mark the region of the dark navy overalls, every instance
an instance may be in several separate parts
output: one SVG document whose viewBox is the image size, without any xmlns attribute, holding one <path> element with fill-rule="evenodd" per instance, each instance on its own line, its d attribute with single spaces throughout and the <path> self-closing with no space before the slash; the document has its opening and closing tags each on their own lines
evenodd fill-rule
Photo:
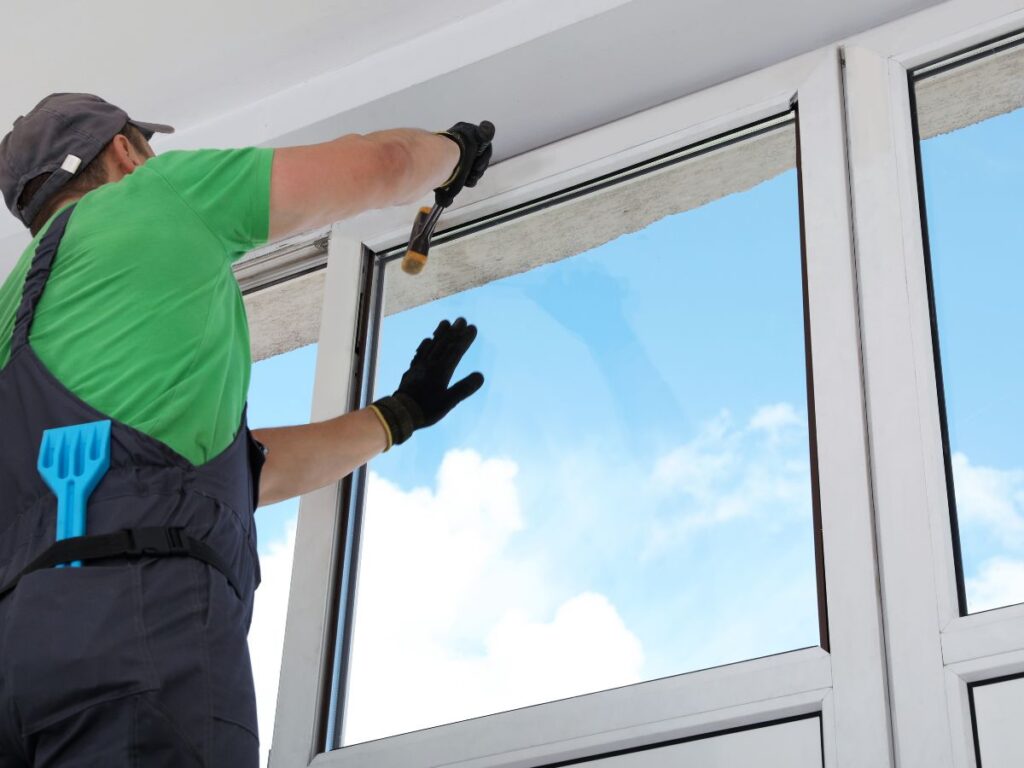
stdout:
<svg viewBox="0 0 1024 768">
<path fill-rule="evenodd" d="M 118 768 L 122 766 L 252 768 L 258 764 L 255 698 L 246 638 L 259 574 L 253 513 L 264 452 L 250 434 L 243 414 L 238 434 L 226 451 L 197 467 L 163 443 L 112 419 L 110 469 L 89 499 L 87 527 L 93 550 L 107 553 L 78 568 L 36 567 L 0 597 L 0 768 L 45 767 Z M 57 217 L 35 252 L 16 317 L 9 363 L 0 373 L 0 585 L 8 584 L 55 544 L 56 499 L 35 470 L 43 430 L 108 418 L 76 397 L 51 374 L 28 344 L 33 317 L 74 206 Z M 193 542 L 205 558 L 190 555 L 182 541 Z M 147 536 L 117 532 L 146 527 Z"/>
</svg>

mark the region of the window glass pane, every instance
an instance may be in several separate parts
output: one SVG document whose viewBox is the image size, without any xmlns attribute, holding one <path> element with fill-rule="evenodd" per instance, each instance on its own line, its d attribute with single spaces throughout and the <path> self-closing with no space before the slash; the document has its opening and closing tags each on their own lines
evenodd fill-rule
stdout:
<svg viewBox="0 0 1024 768">
<path fill-rule="evenodd" d="M 971 687 L 971 699 L 975 723 L 975 737 L 979 768 L 1016 768 L 1024 757 L 1024 734 L 1020 727 L 1020 715 L 1021 703 L 1024 699 L 1024 677 L 1018 677 L 994 683 L 985 682 Z"/>
<path fill-rule="evenodd" d="M 757 727 L 736 732 L 710 736 L 661 747 L 641 749 L 616 755 L 577 763 L 586 768 L 678 768 L 682 766 L 755 766 L 759 768 L 822 768 L 821 722 L 819 717 L 811 717 L 784 723 Z"/>
<path fill-rule="evenodd" d="M 1024 50 L 1016 48 L 916 83 L 922 168 L 938 348 L 940 353 L 949 460 L 968 611 L 972 612 L 1024 601 L 1024 402 L 1020 393 L 1024 378 L 1020 341 L 1024 332 L 1024 258 L 1024 219 L 1020 212 L 1024 189 Z"/>
<path fill-rule="evenodd" d="M 518 220 L 501 231 L 438 247 L 420 278 L 402 277 L 396 261 L 388 266 L 384 305 L 395 312 L 382 321 L 377 377 L 379 395 L 394 389 L 420 340 L 444 318 L 467 317 L 480 332 L 457 377 L 478 369 L 488 377 L 483 389 L 440 423 L 372 463 L 368 482 L 343 743 L 347 744 L 816 644 L 818 636 L 798 203 L 794 132 L 791 123 L 770 134 L 603 192 L 605 202 L 586 197 Z M 459 281 L 471 252 L 477 275 L 498 272 L 499 278 L 429 302 L 426 288 L 440 274 Z M 693 203 L 638 226 L 632 209 L 656 210 L 675 193 L 651 194 L 680 184 Z M 707 203 L 706 185 L 749 172 L 757 167 L 745 189 Z M 609 221 L 594 215 L 594 206 L 609 203 L 623 216 L 617 232 L 595 236 Z M 550 244 L 567 234 L 589 247 L 568 257 Z"/>
<path fill-rule="evenodd" d="M 256 692 L 261 748 L 261 765 L 266 765 L 274 721 L 299 500 L 295 498 L 259 508 L 256 513 L 258 543 L 262 580 L 256 592 L 249 642 Z M 313 344 L 253 364 L 248 402 L 248 419 L 251 429 L 309 423 L 310 418 L 317 346 Z"/>
</svg>

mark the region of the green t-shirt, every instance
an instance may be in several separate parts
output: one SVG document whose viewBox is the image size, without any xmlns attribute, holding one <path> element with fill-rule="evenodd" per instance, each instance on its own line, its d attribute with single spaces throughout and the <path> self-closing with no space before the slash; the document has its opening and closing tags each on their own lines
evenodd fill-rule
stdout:
<svg viewBox="0 0 1024 768">
<path fill-rule="evenodd" d="M 230 266 L 240 255 L 268 240 L 272 149 L 173 151 L 152 158 L 123 179 L 91 191 L 80 200 L 72 216 L 34 320 L 29 342 L 38 356 L 65 386 L 93 407 L 167 444 L 194 464 L 204 463 L 223 451 L 235 437 L 248 391 L 251 361 L 248 326 L 242 298 Z M 15 315 L 30 261 L 48 223 L 24 253 L 0 289 L 0 370 L 7 364 Z"/>
</svg>

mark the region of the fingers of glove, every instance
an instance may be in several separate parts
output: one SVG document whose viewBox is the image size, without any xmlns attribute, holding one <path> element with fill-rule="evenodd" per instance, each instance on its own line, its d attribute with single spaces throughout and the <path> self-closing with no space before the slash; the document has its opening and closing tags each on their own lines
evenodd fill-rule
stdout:
<svg viewBox="0 0 1024 768">
<path fill-rule="evenodd" d="M 480 372 L 475 372 L 470 374 L 452 386 L 447 392 L 445 398 L 445 402 L 446 412 L 451 410 L 464 400 L 478 391 L 482 386 L 484 382 L 484 377 Z"/>
<path fill-rule="evenodd" d="M 423 339 L 417 349 L 410 365 L 410 368 L 421 366 L 428 363 L 434 355 L 439 343 L 446 337 L 451 328 L 451 323 L 446 319 L 440 322 L 431 336 Z"/>
<path fill-rule="evenodd" d="M 458 122 L 443 134 L 457 143 L 460 148 L 460 160 L 452 179 L 446 186 L 435 189 L 435 203 L 442 207 L 449 207 L 462 188 L 475 186 L 488 166 L 492 154 L 491 143 L 494 133 L 493 124 L 485 121 L 479 125 L 466 122 Z"/>
<path fill-rule="evenodd" d="M 439 188 L 435 190 L 435 204 L 443 208 L 448 208 L 453 202 L 457 191 L 447 188 Z"/>
<path fill-rule="evenodd" d="M 410 364 L 410 368 L 416 366 L 424 362 L 429 357 L 434 344 L 434 338 L 429 337 L 422 340 L 422 341 L 418 347 Z"/>
<path fill-rule="evenodd" d="M 479 126 L 473 123 L 466 121 L 459 121 L 451 128 L 449 132 L 455 134 L 466 144 L 479 144 L 481 140 L 481 130 Z M 476 147 L 465 147 L 468 149 Z"/>
<path fill-rule="evenodd" d="M 469 123 L 461 122 L 454 124 L 445 134 L 460 146 L 460 158 L 459 162 L 461 174 L 463 175 L 470 160 L 477 154 L 479 142 L 476 127 Z"/>
<path fill-rule="evenodd" d="M 452 137 L 458 142 L 463 153 L 463 161 L 470 165 L 474 163 L 476 157 L 490 147 L 494 134 L 494 125 L 484 120 L 480 125 L 466 122 L 457 123 L 445 133 Z"/>
<path fill-rule="evenodd" d="M 452 323 L 445 319 L 438 324 L 438 325 L 433 334 L 433 340 L 439 340 L 452 328 Z"/>
<path fill-rule="evenodd" d="M 443 337 L 437 339 L 431 358 L 432 363 L 437 366 L 438 372 L 442 374 L 447 382 L 453 374 L 459 363 L 476 337 L 477 333 L 476 327 L 468 324 L 464 318 L 458 318 L 447 331 Z"/>
<path fill-rule="evenodd" d="M 425 358 L 426 361 L 433 361 L 443 349 L 447 342 L 447 340 L 451 333 L 452 325 L 447 319 L 441 321 L 435 330 L 430 340 L 430 348 Z"/>
<path fill-rule="evenodd" d="M 465 330 L 466 322 L 464 318 L 457 318 L 453 323 L 446 320 L 441 321 L 434 333 L 432 339 L 433 344 L 431 358 L 445 357 L 447 346 Z"/>
<path fill-rule="evenodd" d="M 490 161 L 492 154 L 492 149 L 490 145 L 480 154 L 474 163 L 472 168 L 465 182 L 465 186 L 471 188 L 475 186 L 489 166 Z"/>
</svg>

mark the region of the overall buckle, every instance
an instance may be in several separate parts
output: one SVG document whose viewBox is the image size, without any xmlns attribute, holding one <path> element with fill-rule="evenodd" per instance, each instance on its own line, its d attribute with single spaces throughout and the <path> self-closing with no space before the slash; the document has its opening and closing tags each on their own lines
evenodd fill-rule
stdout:
<svg viewBox="0 0 1024 768">
<path fill-rule="evenodd" d="M 143 528 L 126 529 L 130 541 L 126 554 L 133 557 L 146 556 L 160 556 L 189 555 L 189 549 L 182 535 L 184 528 L 180 527 L 151 527 Z"/>
</svg>

